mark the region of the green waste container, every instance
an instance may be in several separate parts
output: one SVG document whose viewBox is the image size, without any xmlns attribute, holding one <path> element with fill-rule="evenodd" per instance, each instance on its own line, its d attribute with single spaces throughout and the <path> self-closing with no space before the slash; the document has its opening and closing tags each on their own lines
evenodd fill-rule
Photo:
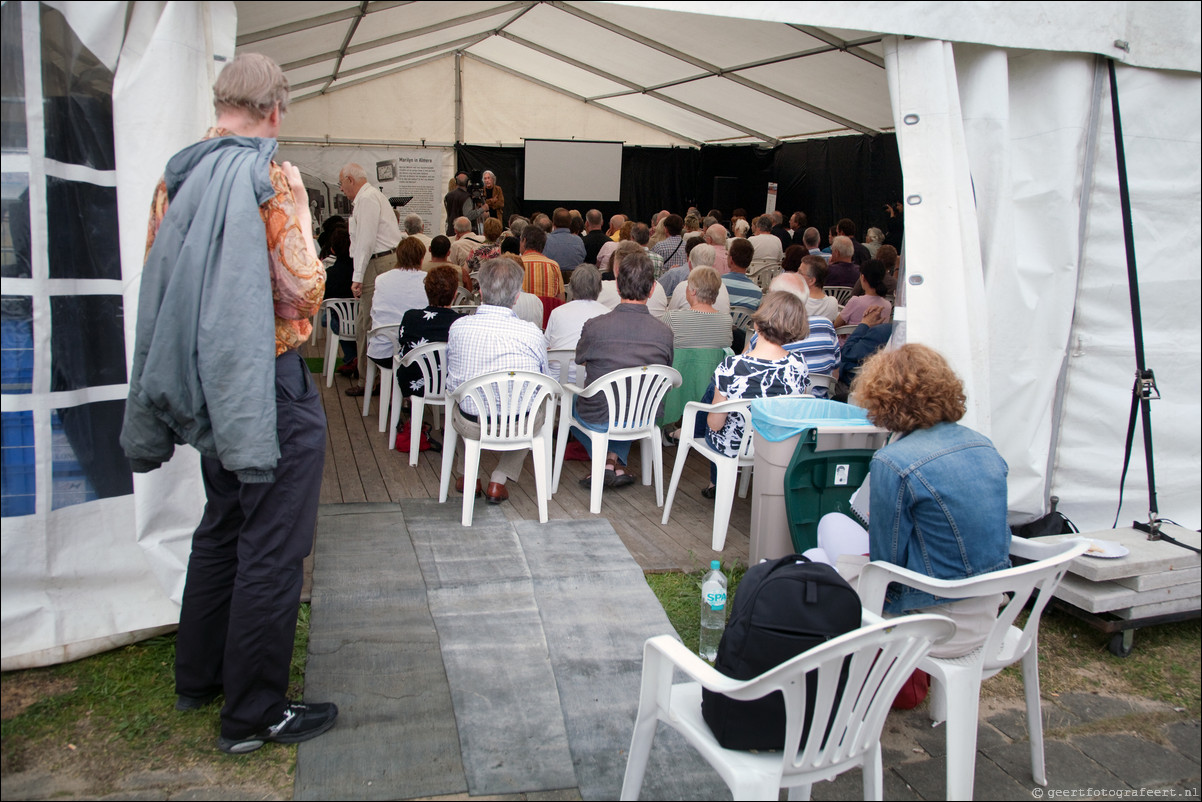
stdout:
<svg viewBox="0 0 1202 802">
<path fill-rule="evenodd" d="M 889 432 L 870 424 L 863 409 L 832 400 L 796 397 L 778 397 L 751 401 L 751 416 L 756 435 L 749 560 L 751 565 L 816 546 L 816 526 L 819 515 L 808 522 L 812 514 L 845 509 L 847 500 L 863 480 L 872 453 L 884 444 Z M 863 473 L 856 466 L 862 457 Z M 804 454 L 800 463 L 796 460 L 799 453 Z"/>
</svg>

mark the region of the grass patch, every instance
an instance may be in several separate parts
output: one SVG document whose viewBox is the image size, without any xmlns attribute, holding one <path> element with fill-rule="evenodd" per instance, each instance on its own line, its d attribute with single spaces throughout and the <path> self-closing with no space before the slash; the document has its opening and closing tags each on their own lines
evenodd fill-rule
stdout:
<svg viewBox="0 0 1202 802">
<path fill-rule="evenodd" d="M 215 748 L 220 725 L 220 701 L 195 712 L 181 713 L 174 710 L 174 683 L 175 635 L 155 638 L 67 664 L 6 673 L 3 677 L 2 759 L 0 777 L 23 771 L 69 778 L 84 785 L 89 796 L 119 792 L 121 780 L 131 774 L 150 771 L 185 772 L 196 769 L 217 785 L 254 789 L 254 793 L 291 799 L 296 747 L 273 745 L 245 758 L 226 756 Z M 309 604 L 300 606 L 288 695 L 301 698 L 309 630 Z"/>
<path fill-rule="evenodd" d="M 688 573 L 675 572 L 646 574 L 646 580 L 664 608 L 672 625 L 687 647 L 695 653 L 699 647 L 701 600 L 701 583 L 709 568 Z M 746 567 L 736 563 L 724 568 L 728 583 L 727 618 L 739 584 L 746 572 Z"/>
</svg>

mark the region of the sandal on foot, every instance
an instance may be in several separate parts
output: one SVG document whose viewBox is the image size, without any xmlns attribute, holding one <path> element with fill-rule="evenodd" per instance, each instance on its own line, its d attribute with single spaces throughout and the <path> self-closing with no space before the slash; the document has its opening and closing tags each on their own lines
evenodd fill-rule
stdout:
<svg viewBox="0 0 1202 802">
<path fill-rule="evenodd" d="M 617 473 L 617 467 L 615 463 L 607 463 L 606 468 L 604 481 L 605 487 L 624 487 L 635 483 L 638 479 L 632 474 L 627 472 Z"/>
<path fill-rule="evenodd" d="M 716 486 L 711 486 L 702 490 L 701 493 L 702 497 L 708 499 L 714 499 L 716 495 Z"/>
</svg>

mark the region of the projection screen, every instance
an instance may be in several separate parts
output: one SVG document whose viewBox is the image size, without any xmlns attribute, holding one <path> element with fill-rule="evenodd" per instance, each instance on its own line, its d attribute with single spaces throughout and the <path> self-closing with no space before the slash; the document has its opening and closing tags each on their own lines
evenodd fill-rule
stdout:
<svg viewBox="0 0 1202 802">
<path fill-rule="evenodd" d="M 525 165 L 524 196 L 525 200 L 600 201 L 618 202 L 620 198 L 622 142 L 565 140 L 527 139 L 525 143 Z"/>
</svg>

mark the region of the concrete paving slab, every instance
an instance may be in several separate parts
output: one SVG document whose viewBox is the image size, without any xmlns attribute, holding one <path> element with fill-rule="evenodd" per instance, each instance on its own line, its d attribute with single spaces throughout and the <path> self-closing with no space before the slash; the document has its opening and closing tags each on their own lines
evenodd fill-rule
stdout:
<svg viewBox="0 0 1202 802">
<path fill-rule="evenodd" d="M 1056 597 L 1089 612 L 1098 613 L 1136 606 L 1160 603 L 1178 599 L 1191 599 L 1198 596 L 1197 586 L 1192 584 L 1171 586 L 1142 591 L 1133 590 L 1111 581 L 1092 581 L 1067 573 L 1056 591 Z"/>
<path fill-rule="evenodd" d="M 864 799 L 861 769 L 853 769 L 828 782 L 817 783 L 812 788 L 811 798 L 817 802 L 857 802 Z M 907 802 L 921 799 L 907 783 L 895 772 L 888 768 L 889 764 L 886 759 L 883 788 L 885 800 Z"/>
<path fill-rule="evenodd" d="M 1103 719 L 1127 716 L 1139 711 L 1128 699 L 1092 693 L 1066 693 L 1059 696 L 1056 701 L 1057 705 L 1073 714 L 1080 722 L 1087 723 Z"/>
<path fill-rule="evenodd" d="M 1202 606 L 1202 594 L 1197 594 L 1198 587 L 1195 583 L 1193 590 L 1196 595 L 1171 600 L 1163 602 L 1138 605 L 1133 607 L 1114 610 L 1113 614 L 1122 619 L 1131 619 L 1192 611 L 1198 611 Z"/>
<path fill-rule="evenodd" d="M 928 726 L 914 734 L 914 739 L 930 757 L 941 758 L 946 755 L 946 742 L 947 732 L 945 723 L 936 727 Z M 987 747 L 1005 745 L 1009 741 L 997 730 L 982 721 L 978 726 L 977 741 L 978 752 Z"/>
<path fill-rule="evenodd" d="M 1070 565 L 1070 573 L 1092 581 L 1103 581 L 1199 566 L 1202 562 L 1198 554 L 1164 541 L 1148 541 L 1146 533 L 1130 528 L 1121 528 L 1042 538 L 1044 542 L 1056 542 L 1083 537 L 1117 542 L 1129 549 L 1129 555 L 1116 559 L 1102 559 L 1082 556 L 1074 559 Z M 1162 530 L 1183 543 L 1199 548 L 1202 537 L 1198 532 L 1166 523 Z"/>
<path fill-rule="evenodd" d="M 1025 800 L 1029 802 L 1032 798 L 1030 788 L 1018 782 L 989 759 L 978 754 L 975 765 L 974 780 L 974 798 L 995 800 Z M 901 778 L 919 797 L 929 800 L 944 799 L 946 795 L 946 759 L 941 757 L 928 760 L 903 764 L 893 769 Z"/>
<path fill-rule="evenodd" d="M 1169 740 L 1182 755 L 1196 763 L 1202 764 L 1202 730 L 1198 721 L 1183 721 L 1168 725 L 1165 729 L 1166 736 Z"/>
<path fill-rule="evenodd" d="M 1045 767 L 1049 790 L 1066 790 L 1091 788 L 1124 789 L 1129 787 L 1109 770 L 1064 741 L 1045 740 Z M 998 745 L 982 750 L 987 758 L 996 764 L 1019 784 L 1033 790 L 1036 786 L 1032 775 L 1029 741 Z M 978 796 L 985 796 L 983 788 L 978 790 Z"/>
<path fill-rule="evenodd" d="M 1195 566 L 1191 568 L 1186 568 L 1112 580 L 1119 584 L 1137 590 L 1146 590 L 1173 585 L 1192 583 L 1196 585 L 1202 581 L 1202 567 Z"/>
<path fill-rule="evenodd" d="M 1198 763 L 1187 759 L 1173 749 L 1126 734 L 1108 734 L 1076 737 L 1071 739 L 1071 744 L 1093 760 L 1106 767 L 1133 788 L 1158 786 L 1181 783 L 1198 778 Z"/>
</svg>

